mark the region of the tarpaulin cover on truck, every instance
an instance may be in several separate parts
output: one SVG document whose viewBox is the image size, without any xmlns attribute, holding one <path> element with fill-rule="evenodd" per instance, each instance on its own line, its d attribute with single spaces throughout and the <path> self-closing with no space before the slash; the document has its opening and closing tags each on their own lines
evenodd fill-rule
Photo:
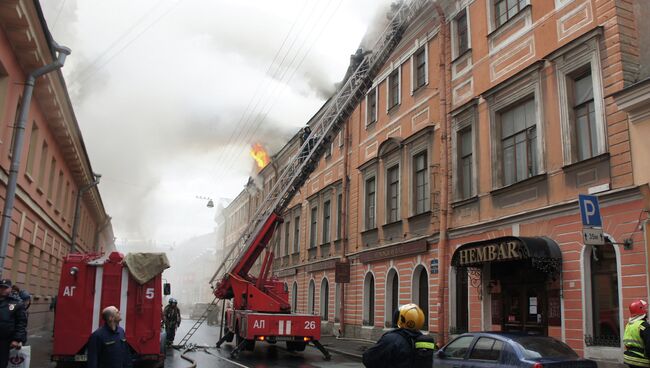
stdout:
<svg viewBox="0 0 650 368">
<path fill-rule="evenodd" d="M 124 262 L 133 278 L 140 284 L 144 284 L 171 266 L 170 265 L 165 253 L 128 253 L 124 259 Z"/>
</svg>

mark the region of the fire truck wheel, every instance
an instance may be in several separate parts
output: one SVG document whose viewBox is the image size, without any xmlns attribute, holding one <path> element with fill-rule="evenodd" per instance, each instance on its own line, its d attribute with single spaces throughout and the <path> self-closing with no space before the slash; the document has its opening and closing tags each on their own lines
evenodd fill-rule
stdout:
<svg viewBox="0 0 650 368">
<path fill-rule="evenodd" d="M 255 346 L 255 341 L 253 340 L 249 340 L 242 338 L 237 332 L 236 335 L 236 345 L 238 346 L 243 342 L 241 341 L 246 341 L 243 345 L 241 350 L 248 351 L 253 351 Z"/>
<path fill-rule="evenodd" d="M 234 335 L 227 327 L 225 327 L 223 332 L 226 337 L 225 341 L 230 343 L 231 342 L 233 341 Z"/>
<path fill-rule="evenodd" d="M 306 344 L 305 342 L 293 341 L 287 341 L 287 350 L 292 352 L 294 351 L 301 352 L 305 350 Z"/>
</svg>

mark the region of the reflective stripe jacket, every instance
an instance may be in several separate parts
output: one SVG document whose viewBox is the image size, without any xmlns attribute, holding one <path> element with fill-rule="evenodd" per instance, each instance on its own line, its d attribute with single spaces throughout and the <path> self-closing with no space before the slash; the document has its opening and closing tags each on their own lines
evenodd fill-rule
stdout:
<svg viewBox="0 0 650 368">
<path fill-rule="evenodd" d="M 626 325 L 624 336 L 624 343 L 626 350 L 624 354 L 624 362 L 629 365 L 641 367 L 650 367 L 650 359 L 648 359 L 647 353 L 650 347 L 650 324 L 643 318 L 634 320 L 632 320 Z"/>
</svg>

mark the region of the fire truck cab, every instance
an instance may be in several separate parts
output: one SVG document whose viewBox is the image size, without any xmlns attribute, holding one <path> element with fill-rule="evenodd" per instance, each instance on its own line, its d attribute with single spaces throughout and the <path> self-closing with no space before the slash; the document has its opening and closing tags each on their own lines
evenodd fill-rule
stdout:
<svg viewBox="0 0 650 368">
<path fill-rule="evenodd" d="M 150 279 L 143 283 L 141 272 L 135 278 L 125 259 L 129 257 L 115 251 L 104 257 L 94 254 L 70 254 L 65 260 L 63 265 L 56 304 L 54 328 L 54 339 L 52 360 L 66 366 L 83 365 L 87 359 L 86 345 L 91 334 L 102 325 L 101 311 L 108 306 L 115 306 L 120 310 L 122 320 L 119 325 L 124 329 L 134 362 L 140 366 L 163 367 L 165 354 L 165 337 L 161 329 L 163 287 L 162 282 L 162 269 L 169 267 L 165 254 L 147 253 L 135 254 L 141 258 L 157 259 L 159 271 L 148 272 Z M 164 288 L 167 295 L 169 288 L 167 283 Z"/>
</svg>

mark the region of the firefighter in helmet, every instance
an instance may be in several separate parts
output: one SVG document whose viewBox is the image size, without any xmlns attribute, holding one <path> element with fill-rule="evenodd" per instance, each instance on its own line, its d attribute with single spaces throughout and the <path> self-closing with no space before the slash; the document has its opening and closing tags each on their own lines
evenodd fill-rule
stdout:
<svg viewBox="0 0 650 368">
<path fill-rule="evenodd" d="M 625 347 L 624 358 L 624 363 L 631 367 L 650 367 L 650 360 L 648 354 L 650 351 L 650 325 L 647 320 L 648 304 L 645 300 L 636 300 L 630 304 L 629 308 L 631 316 L 626 326 L 624 334 L 624 343 Z"/>
<path fill-rule="evenodd" d="M 401 306 L 395 314 L 396 324 L 397 328 L 384 334 L 376 344 L 364 352 L 363 357 L 363 363 L 367 368 L 399 367 L 425 367 L 430 368 L 433 364 L 433 352 L 435 348 L 435 344 L 432 337 L 423 334 L 419 331 L 424 327 L 425 317 L 423 311 L 415 304 L 412 303 Z"/>
<path fill-rule="evenodd" d="M 180 326 L 181 320 L 181 316 L 179 308 L 177 306 L 177 300 L 173 298 L 170 298 L 167 306 L 165 306 L 163 313 L 163 323 L 165 327 L 167 344 L 170 345 L 173 343 L 175 336 L 176 329 Z"/>
</svg>

